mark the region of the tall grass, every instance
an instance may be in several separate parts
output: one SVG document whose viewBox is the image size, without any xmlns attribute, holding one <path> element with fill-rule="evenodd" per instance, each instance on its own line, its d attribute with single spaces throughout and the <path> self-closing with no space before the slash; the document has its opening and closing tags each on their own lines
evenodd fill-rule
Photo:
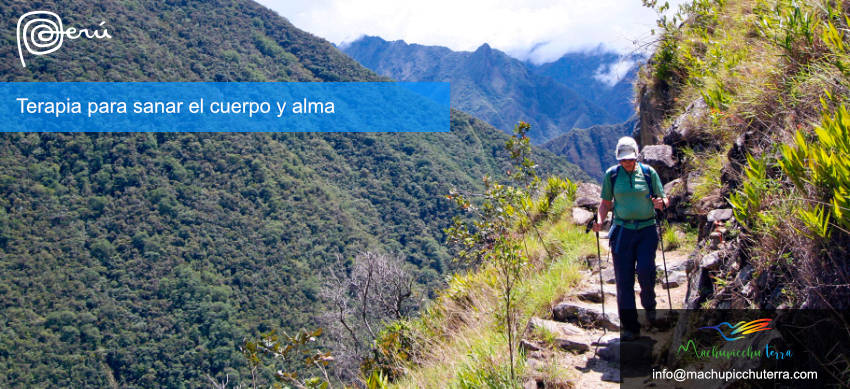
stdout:
<svg viewBox="0 0 850 389">
<path fill-rule="evenodd" d="M 714 151 L 696 152 L 689 148 L 682 149 L 685 164 L 689 171 L 698 173 L 696 180 L 687 184 L 693 189 L 693 195 L 690 201 L 695 204 L 722 187 L 721 176 L 721 172 L 723 167 L 728 161 L 725 151 Z"/>
<path fill-rule="evenodd" d="M 679 235 L 674 227 L 670 225 L 665 221 L 663 224 L 663 232 L 662 237 L 665 251 L 672 251 L 682 246 L 682 242 L 679 237 Z"/>
<path fill-rule="evenodd" d="M 405 375 L 388 387 L 409 388 L 425 388 L 512 387 L 509 378 L 509 370 L 505 338 L 499 329 L 498 313 L 499 303 L 495 286 L 495 275 L 492 268 L 484 267 L 479 270 L 452 277 L 447 286 L 419 318 L 409 322 L 421 352 L 404 364 Z M 557 249 L 558 257 L 550 263 L 541 262 L 540 266 L 529 270 L 518 290 L 521 327 L 534 315 L 548 316 L 553 303 L 564 297 L 581 279 L 579 257 L 596 251 L 594 235 L 584 233 L 584 227 L 573 226 L 567 213 L 553 221 L 541 223 L 540 230 L 543 238 Z M 536 238 L 528 237 L 524 243 L 532 257 L 545 258 L 545 250 Z M 564 372 L 555 369 L 551 372 L 553 377 L 562 376 Z M 523 369 L 524 359 L 520 359 L 515 368 Z"/>
</svg>

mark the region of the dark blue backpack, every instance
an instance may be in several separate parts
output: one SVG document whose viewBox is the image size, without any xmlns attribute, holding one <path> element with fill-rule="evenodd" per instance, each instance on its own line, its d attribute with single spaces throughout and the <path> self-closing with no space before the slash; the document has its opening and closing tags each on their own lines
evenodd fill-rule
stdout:
<svg viewBox="0 0 850 389">
<path fill-rule="evenodd" d="M 655 197 L 651 173 L 648 166 L 643 165 L 642 163 L 638 162 L 638 164 L 646 180 L 649 188 L 649 195 L 651 199 Z M 619 164 L 613 172 L 609 177 L 610 183 L 612 190 L 613 195 L 613 190 L 619 170 L 622 168 Z"/>
</svg>

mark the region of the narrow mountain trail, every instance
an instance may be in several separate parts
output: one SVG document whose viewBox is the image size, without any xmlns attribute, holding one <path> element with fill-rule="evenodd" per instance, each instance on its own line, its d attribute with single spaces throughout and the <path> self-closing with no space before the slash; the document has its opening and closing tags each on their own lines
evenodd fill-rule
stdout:
<svg viewBox="0 0 850 389">
<path fill-rule="evenodd" d="M 560 301 L 553 303 L 553 320 L 532 317 L 521 345 L 527 352 L 527 368 L 525 388 L 620 388 L 619 353 L 619 326 L 613 268 L 608 250 L 608 239 L 599 239 L 602 250 L 602 277 L 604 284 L 604 317 L 602 313 L 602 297 L 600 293 L 599 265 L 595 256 L 588 259 L 590 270 L 582 270 L 582 280 L 572 293 Z M 689 251 L 681 249 L 665 252 L 673 309 L 683 309 L 687 288 L 686 269 Z M 664 310 L 669 308 L 661 251 L 659 249 L 656 260 L 657 275 L 655 289 L 657 309 Z M 649 328 L 645 317 L 640 312 L 641 336 L 637 343 L 653 345 L 652 355 L 657 355 L 659 347 L 664 347 L 657 328 Z M 635 280 L 635 299 L 640 310 L 640 286 Z M 541 340 L 540 332 L 547 334 L 548 340 Z M 649 359 L 649 347 L 645 349 Z"/>
</svg>

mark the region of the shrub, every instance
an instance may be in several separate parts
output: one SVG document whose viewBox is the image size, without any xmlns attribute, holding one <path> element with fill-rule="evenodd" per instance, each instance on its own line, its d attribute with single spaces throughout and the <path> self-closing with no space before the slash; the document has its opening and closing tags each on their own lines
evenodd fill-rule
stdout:
<svg viewBox="0 0 850 389">
<path fill-rule="evenodd" d="M 683 150 L 683 158 L 690 169 L 695 172 L 699 172 L 699 179 L 688 184 L 693 186 L 693 194 L 692 203 L 696 203 L 718 189 L 722 188 L 721 175 L 721 171 L 724 165 L 727 161 L 727 157 L 725 152 L 710 153 L 706 152 L 702 153 L 697 153 L 688 147 Z"/>
<path fill-rule="evenodd" d="M 834 115 L 823 114 L 821 124 L 815 128 L 815 139 L 809 142 L 801 131 L 797 131 L 792 145 L 782 145 L 782 159 L 778 162 L 783 171 L 791 180 L 797 189 L 809 195 L 810 206 L 799 210 L 798 215 L 805 224 L 811 233 L 821 238 L 828 238 L 836 226 L 850 231 L 850 116 L 843 104 Z"/>
<path fill-rule="evenodd" d="M 489 388 L 498 389 L 519 387 L 518 382 L 511 378 L 511 369 L 507 365 L 506 360 L 499 360 L 496 356 L 500 354 L 491 348 L 483 350 L 474 350 L 470 355 L 470 362 L 459 369 L 456 378 L 456 384 L 451 386 L 461 389 L 482 388 Z M 519 365 L 523 365 L 521 359 Z M 520 370 L 517 374 L 522 375 Z"/>
<path fill-rule="evenodd" d="M 675 229 L 670 226 L 664 221 L 664 231 L 662 237 L 664 243 L 664 247 L 665 251 L 671 251 L 681 247 L 682 243 Z"/>
</svg>

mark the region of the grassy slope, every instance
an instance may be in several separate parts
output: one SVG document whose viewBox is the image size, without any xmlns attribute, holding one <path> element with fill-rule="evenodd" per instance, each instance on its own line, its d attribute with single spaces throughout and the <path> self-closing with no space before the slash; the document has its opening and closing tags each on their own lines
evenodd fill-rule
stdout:
<svg viewBox="0 0 850 389">
<path fill-rule="evenodd" d="M 758 208 L 745 209 L 743 216 L 755 220 L 747 229 L 735 223 L 731 236 L 745 246 L 740 260 L 766 275 L 767 284 L 757 284 L 755 299 L 740 301 L 738 307 L 800 306 L 808 296 L 801 292 L 822 287 L 822 277 L 836 284 L 834 276 L 848 261 L 830 259 L 829 253 L 845 253 L 847 234 L 833 221 L 831 239 L 812 239 L 811 229 L 802 222 L 796 209 L 809 207 L 818 200 L 816 192 L 795 190 L 775 161 L 780 158 L 778 145 L 787 144 L 798 129 L 811 141 L 814 127 L 822 122 L 822 111 L 828 115 L 850 100 L 850 83 L 846 66 L 849 62 L 848 1 L 835 2 L 752 0 L 695 0 L 686 11 L 686 18 L 671 22 L 659 38 L 659 46 L 650 64 L 642 70 L 637 89 L 645 88 L 646 107 L 659 111 L 661 119 L 653 124 L 657 138 L 695 100 L 702 97 L 710 107 L 705 114 L 687 119 L 694 129 L 693 138 L 677 147 L 685 158 L 684 174 L 691 174 L 698 187 L 692 205 L 714 196 L 722 205 L 737 191 L 755 184 L 743 174 L 746 165 L 745 152 L 767 161 L 772 170 L 760 183 L 764 197 Z M 484 268 L 478 272 L 456 277 L 430 309 L 409 325 L 425 338 L 426 351 L 394 385 L 401 387 L 455 387 L 478 378 L 506 374 L 506 341 L 496 328 L 492 313 L 498 305 L 490 269 Z M 529 298 L 522 300 L 524 313 L 540 312 L 566 290 L 575 276 L 577 254 L 592 252 L 592 241 L 562 221 L 546 227 L 551 238 L 556 231 L 566 234 L 559 240 L 566 253 L 552 265 L 529 272 L 526 285 Z M 837 307 L 845 306 L 847 286 L 827 288 L 830 302 Z M 839 30 L 840 43 L 829 43 L 826 35 L 830 21 Z M 795 268 L 821 263 L 809 280 Z M 792 27 L 795 13 L 810 18 L 810 24 Z M 734 270 L 724 270 L 719 276 L 730 282 L 736 275 Z M 735 295 L 735 290 L 718 288 L 718 295 Z M 742 146 L 732 147 L 737 139 Z M 769 295 L 783 286 L 780 293 Z"/>
<path fill-rule="evenodd" d="M 850 4 L 846 1 L 724 0 L 698 0 L 689 5 L 686 23 L 673 22 L 665 28 L 652 62 L 642 70 L 638 88 L 650 91 L 645 97 L 662 114 L 655 131 L 665 129 L 697 99 L 704 99 L 709 109 L 702 115 L 689 115 L 687 122 L 693 130 L 687 142 L 675 146 L 685 159 L 683 175 L 690 174 L 697 185 L 692 204 L 734 205 L 743 250 L 738 259 L 739 266 L 751 265 L 755 270 L 754 294 L 743 296 L 738 289 L 743 285 L 724 287 L 736 275 L 734 270 L 725 271 L 715 289 L 716 303 L 723 300 L 739 307 L 824 306 L 824 300 L 843 307 L 849 292 L 846 286 L 828 286 L 847 284 L 847 261 L 836 262 L 829 257 L 846 258 L 847 231 L 839 214 L 832 214 L 831 237 L 817 237 L 800 212 L 816 209 L 817 204 L 833 201 L 833 191 L 847 191 L 847 181 L 824 175 L 812 180 L 816 170 L 840 172 L 842 168 L 834 163 L 811 162 L 808 168 L 795 173 L 781 167 L 783 145 L 791 145 L 797 131 L 814 147 L 824 147 L 839 161 L 846 161 L 848 150 L 828 147 L 814 136 L 815 128 L 850 100 L 848 13 Z M 767 167 L 762 174 L 749 169 L 748 154 Z M 752 201 L 734 201 L 737 192 Z M 806 183 L 798 186 L 791 183 L 795 180 Z"/>
<path fill-rule="evenodd" d="M 410 388 L 427 388 L 468 386 L 475 387 L 503 381 L 508 374 L 508 357 L 506 337 L 499 324 L 500 304 L 497 273 L 493 268 L 486 266 L 465 274 L 456 274 L 450 279 L 449 284 L 430 305 L 419 318 L 396 324 L 409 329 L 411 338 L 415 340 L 410 364 L 403 365 L 404 375 L 391 387 Z M 530 316 L 551 317 L 551 303 L 558 301 L 576 285 L 580 278 L 579 270 L 584 266 L 581 258 L 596 251 L 592 234 L 584 234 L 584 228 L 572 225 L 568 204 L 564 202 L 559 205 L 564 212 L 557 213 L 551 220 L 543 222 L 539 227 L 544 240 L 556 248 L 557 257 L 552 261 L 547 260 L 545 251 L 536 238 L 529 236 L 523 241 L 530 259 L 522 284 L 518 289 L 520 318 L 520 332 Z M 523 366 L 521 359 L 517 366 L 521 374 Z"/>
<path fill-rule="evenodd" d="M 113 382 L 125 387 L 205 386 L 204 374 L 235 374 L 245 365 L 237 347 L 244 337 L 276 326 L 289 330 L 314 325 L 314 314 L 324 308 L 317 296 L 322 272 L 338 253 L 346 257 L 365 249 L 400 253 L 417 266 L 419 283 L 437 285 L 449 254 L 442 244 L 444 228 L 456 211 L 443 197 L 451 186 L 479 188 L 482 174 L 499 175 L 507 165 L 503 150 L 506 135 L 460 112 L 451 113 L 452 134 L 3 134 L 0 138 L 0 335 L 0 387 L 104 387 Z M 0 50 L 0 79 L 7 81 L 382 81 L 323 40 L 297 29 L 270 10 L 249 1 L 174 2 L 105 0 L 29 3 L 1 1 L 0 14 L 7 25 Z M 14 33 L 16 17 L 39 5 L 54 9 L 68 25 L 85 26 L 106 19 L 114 39 L 107 41 L 70 40 L 54 54 L 30 59 L 24 70 L 17 56 Z M 559 158 L 542 151 L 540 161 L 553 171 L 584 176 Z"/>
</svg>

